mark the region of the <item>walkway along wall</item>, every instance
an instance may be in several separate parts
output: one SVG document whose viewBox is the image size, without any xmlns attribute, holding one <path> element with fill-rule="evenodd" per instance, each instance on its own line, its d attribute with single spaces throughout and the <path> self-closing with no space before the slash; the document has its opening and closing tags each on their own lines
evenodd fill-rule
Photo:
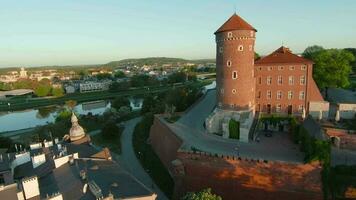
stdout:
<svg viewBox="0 0 356 200">
<path fill-rule="evenodd" d="M 286 199 L 290 200 L 309 199 L 323 199 L 322 193 L 321 176 L 321 167 L 319 163 L 305 164 L 297 163 L 275 162 L 260 160 L 255 160 L 217 155 L 212 155 L 202 152 L 193 152 L 181 150 L 182 141 L 156 116 L 150 134 L 151 143 L 155 151 L 168 169 L 173 177 L 175 182 L 174 199 L 178 199 L 189 191 L 196 191 L 210 187 L 216 193 L 223 197 L 224 200 L 248 199 Z"/>
</svg>

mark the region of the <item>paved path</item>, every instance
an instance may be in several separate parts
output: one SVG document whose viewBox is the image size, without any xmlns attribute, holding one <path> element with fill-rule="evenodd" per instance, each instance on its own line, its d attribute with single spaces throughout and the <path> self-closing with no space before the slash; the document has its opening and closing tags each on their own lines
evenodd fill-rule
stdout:
<svg viewBox="0 0 356 200">
<path fill-rule="evenodd" d="M 134 176 L 147 187 L 153 190 L 158 196 L 157 200 L 168 200 L 168 199 L 164 194 L 164 193 L 160 191 L 159 186 L 155 185 L 151 178 L 146 172 L 141 165 L 139 161 L 136 157 L 133 147 L 132 140 L 133 136 L 133 132 L 135 125 L 142 119 L 140 118 L 135 118 L 133 119 L 125 122 L 125 128 L 122 134 L 121 138 L 122 148 L 121 155 L 118 156 L 119 163 Z"/>
<path fill-rule="evenodd" d="M 230 139 L 226 139 L 213 134 L 207 134 L 203 126 L 205 120 L 215 107 L 216 103 L 216 90 L 210 90 L 199 103 L 198 103 L 184 115 L 174 124 L 169 123 L 162 120 L 165 123 L 184 141 L 183 149 L 193 147 L 206 152 L 239 156 L 258 159 L 279 160 L 293 162 L 303 162 L 303 154 L 299 152 L 298 147 L 292 143 L 287 134 L 288 133 L 275 133 L 272 138 L 268 138 L 263 135 L 260 138 L 260 143 L 255 142 L 245 143 Z"/>
</svg>

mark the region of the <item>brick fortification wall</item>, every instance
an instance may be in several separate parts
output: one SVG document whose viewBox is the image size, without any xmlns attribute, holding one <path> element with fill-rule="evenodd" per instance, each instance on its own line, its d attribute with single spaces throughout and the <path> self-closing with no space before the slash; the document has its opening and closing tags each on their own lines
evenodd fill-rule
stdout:
<svg viewBox="0 0 356 200">
<path fill-rule="evenodd" d="M 180 152 L 177 159 L 181 160 L 184 166 L 184 175 L 176 173 L 175 180 L 175 200 L 187 192 L 200 190 L 209 187 L 216 193 L 220 195 L 225 200 L 248 199 L 286 199 L 290 200 L 311 199 L 323 199 L 320 178 L 321 168 L 318 163 L 310 164 L 298 164 L 278 162 L 268 162 L 252 160 L 248 160 L 229 157 L 221 157 L 202 155 L 192 153 Z"/>
<path fill-rule="evenodd" d="M 154 150 L 159 157 L 160 159 L 169 171 L 171 171 L 170 166 L 171 168 L 171 161 L 175 160 L 177 157 L 177 152 L 179 148 L 182 144 L 182 141 L 157 117 L 159 116 L 155 116 L 153 125 L 151 126 L 150 133 L 150 138 L 151 144 Z"/>
<path fill-rule="evenodd" d="M 318 163 L 310 164 L 298 164 L 279 162 L 254 161 L 229 157 L 217 157 L 213 155 L 207 155 L 200 153 L 185 152 L 179 149 L 182 144 L 181 140 L 162 122 L 156 116 L 150 133 L 150 137 L 151 143 L 155 151 L 161 160 L 170 172 L 173 177 L 175 182 L 174 199 L 178 199 L 187 192 L 192 191 L 196 191 L 210 187 L 216 193 L 222 196 L 224 200 L 249 199 L 286 199 L 291 200 L 308 199 L 322 199 L 321 178 L 321 168 Z M 173 167 L 172 161 L 177 161 Z"/>
</svg>

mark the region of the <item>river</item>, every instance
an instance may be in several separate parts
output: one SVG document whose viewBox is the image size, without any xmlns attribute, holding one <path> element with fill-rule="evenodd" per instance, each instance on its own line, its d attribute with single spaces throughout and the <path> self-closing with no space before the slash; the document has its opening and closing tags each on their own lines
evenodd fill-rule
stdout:
<svg viewBox="0 0 356 200">
<path fill-rule="evenodd" d="M 63 106 L 48 106 L 50 107 L 45 107 L 34 109 L 29 109 L 21 111 L 7 112 L 0 112 L 0 132 L 12 131 L 24 129 L 31 128 L 49 123 L 54 122 L 56 116 L 61 109 L 63 109 Z M 102 114 L 105 110 L 111 107 L 110 102 L 104 101 L 95 101 L 97 102 L 92 102 L 80 104 L 76 105 L 74 109 L 76 114 L 87 114 L 90 112 L 94 115 L 98 114 Z"/>
</svg>

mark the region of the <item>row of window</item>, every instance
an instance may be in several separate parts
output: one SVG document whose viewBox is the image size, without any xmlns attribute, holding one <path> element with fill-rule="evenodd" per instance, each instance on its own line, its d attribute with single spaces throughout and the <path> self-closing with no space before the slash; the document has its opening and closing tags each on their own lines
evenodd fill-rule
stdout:
<svg viewBox="0 0 356 200">
<path fill-rule="evenodd" d="M 279 91 L 276 92 L 276 98 L 277 100 L 282 99 L 283 96 L 283 92 L 279 90 Z M 299 100 L 304 100 L 305 98 L 305 93 L 304 91 L 300 91 L 299 94 Z M 266 98 L 268 99 L 272 99 L 272 91 L 268 90 L 267 89 Z M 287 94 L 288 92 L 287 96 L 289 100 L 293 99 L 293 91 L 288 91 Z M 259 91 L 258 90 L 257 97 L 257 98 L 261 98 L 261 93 L 263 92 Z"/>
<path fill-rule="evenodd" d="M 233 33 L 232 32 L 228 32 L 228 38 L 232 38 L 233 37 Z M 250 31 L 250 37 L 253 37 L 254 35 L 254 31 Z"/>
<path fill-rule="evenodd" d="M 303 65 L 299 68 L 304 71 L 308 68 L 307 67 L 306 65 Z M 279 71 L 284 70 L 285 67 L 283 66 L 278 66 L 277 68 Z M 267 69 L 269 71 L 273 70 L 274 67 L 272 66 L 268 66 Z M 288 69 L 291 70 L 295 70 L 295 66 L 289 66 Z M 258 70 L 262 70 L 262 67 L 258 67 Z"/>
<path fill-rule="evenodd" d="M 282 106 L 281 104 L 276 104 L 275 109 L 276 112 L 281 112 L 283 107 Z M 305 105 L 298 105 L 298 110 L 299 112 L 303 112 L 304 106 Z M 289 106 L 285 107 L 288 108 L 288 107 Z"/>
<path fill-rule="evenodd" d="M 301 75 L 299 81 L 300 85 L 305 85 L 306 83 L 306 77 L 303 75 L 302 77 Z M 295 80 L 294 76 L 289 76 L 288 79 L 288 84 L 290 85 L 294 85 Z M 283 78 L 280 74 L 277 78 L 277 83 L 278 85 L 282 85 L 283 83 Z M 266 81 L 267 85 L 271 85 L 272 83 L 272 77 L 270 76 L 269 75 L 266 79 Z M 258 83 L 261 84 L 262 84 L 262 77 L 259 77 L 258 79 Z"/>
<path fill-rule="evenodd" d="M 243 51 L 244 50 L 244 46 L 242 45 L 238 45 L 237 48 L 238 51 Z M 219 53 L 222 54 L 223 52 L 223 47 L 219 47 Z M 249 51 L 253 51 L 253 45 L 249 45 Z"/>
</svg>

